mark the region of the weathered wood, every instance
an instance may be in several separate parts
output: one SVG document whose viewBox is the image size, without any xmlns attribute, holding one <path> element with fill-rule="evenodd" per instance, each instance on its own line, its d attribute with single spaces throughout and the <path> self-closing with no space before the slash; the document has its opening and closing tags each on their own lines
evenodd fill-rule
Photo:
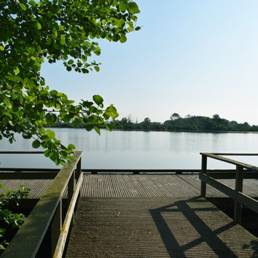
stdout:
<svg viewBox="0 0 258 258">
<path fill-rule="evenodd" d="M 258 153 L 211 153 L 215 155 L 230 156 L 258 156 Z"/>
<path fill-rule="evenodd" d="M 73 195 L 68 209 L 67 214 L 65 218 L 57 244 L 55 250 L 53 257 L 54 258 L 62 258 L 65 247 L 65 246 L 69 231 L 73 216 L 74 216 L 74 212 L 76 204 L 79 194 L 80 190 L 83 180 L 83 174 L 81 174 L 78 180 L 75 191 Z"/>
<path fill-rule="evenodd" d="M 207 174 L 207 157 L 204 155 L 202 155 L 201 171 L 202 176 L 203 174 Z M 201 181 L 201 191 L 200 195 L 203 197 L 207 196 L 206 195 L 206 183 L 203 181 Z"/>
<path fill-rule="evenodd" d="M 118 169 L 82 169 L 82 172 L 94 174 L 103 173 L 119 173 L 117 174 L 124 173 L 129 173 L 133 174 L 134 172 L 139 174 L 142 173 L 155 173 L 159 174 L 166 173 L 178 173 L 176 172 L 183 173 L 198 173 L 202 170 L 198 169 L 158 169 L 122 169 L 116 168 Z M 217 171 L 219 170 L 214 170 Z M 232 169 L 231 171 L 233 171 Z"/>
<path fill-rule="evenodd" d="M 242 192 L 243 190 L 243 168 L 239 166 L 236 166 L 236 171 L 235 186 L 235 190 L 238 192 Z M 234 203 L 234 219 L 236 223 L 240 223 L 241 225 L 242 217 L 242 204 L 235 200 Z"/>
<path fill-rule="evenodd" d="M 75 172 L 75 177 L 77 181 L 79 179 L 82 172 L 81 165 L 81 158 L 77 164 Z"/>
<path fill-rule="evenodd" d="M 258 201 L 253 198 L 246 195 L 244 193 L 238 192 L 215 180 L 215 179 L 209 177 L 209 176 L 200 174 L 199 176 L 200 180 L 201 180 L 212 186 L 223 193 L 237 201 L 243 205 L 254 211 L 258 213 Z"/>
<path fill-rule="evenodd" d="M 50 229 L 50 247 L 49 247 L 51 250 L 51 256 L 54 254 L 55 248 L 59 238 L 60 233 L 62 229 L 62 202 L 59 202 L 58 206 L 53 217 L 53 218 L 51 222 Z"/>
<path fill-rule="evenodd" d="M 95 175 L 98 174 L 121 174 L 125 173 L 133 175 L 135 172 L 135 174 L 154 175 L 178 174 L 198 174 L 203 170 L 199 169 L 175 169 L 171 168 L 173 169 L 82 169 L 82 172 Z M 235 173 L 235 169 L 207 169 L 207 174 L 208 172 L 217 173 Z M 256 171 L 257 175 L 258 175 L 258 174 Z"/>
<path fill-rule="evenodd" d="M 11 180 L 15 180 L 22 179 L 26 180 L 37 179 L 54 179 L 56 176 L 58 172 L 50 172 L 44 171 L 40 172 L 33 170 L 36 172 L 0 172 L 0 180 L 5 180 L 3 179 Z"/>
<path fill-rule="evenodd" d="M 68 202 L 70 202 L 72 198 L 74 192 L 75 180 L 75 171 L 73 171 L 69 181 L 68 184 Z"/>
<path fill-rule="evenodd" d="M 44 152 L 42 151 L 0 151 L 0 154 L 9 154 L 7 155 L 12 154 L 44 154 Z"/>
<path fill-rule="evenodd" d="M 234 169 L 234 172 L 226 172 L 228 171 L 222 172 L 224 171 L 219 172 L 215 172 L 207 170 L 207 174 L 211 177 L 215 179 L 235 179 L 236 177 L 236 172 Z M 258 179 L 258 175 L 257 171 L 246 171 L 246 169 L 243 173 L 243 179 Z"/>
<path fill-rule="evenodd" d="M 1 257 L 6 258 L 24 258 L 35 257 L 38 251 L 44 237 L 52 221 L 53 217 L 56 212 L 57 208 L 60 203 L 61 196 L 63 196 L 65 190 L 72 173 L 70 172 L 74 171 L 81 156 L 81 152 L 76 152 L 73 160 L 65 165 L 60 171 L 49 187 L 46 193 L 40 200 L 34 208 L 31 213 L 25 221 L 22 227 L 15 236 L 6 250 Z"/>
<path fill-rule="evenodd" d="M 249 170 L 254 170 L 258 171 L 258 167 L 245 163 L 237 161 L 232 159 L 226 158 L 222 156 L 216 154 L 208 153 L 199 153 L 203 156 L 204 156 L 218 160 L 223 161 L 227 163 L 240 166 L 244 168 L 251 169 Z"/>
<path fill-rule="evenodd" d="M 148 196 L 150 198 L 172 198 L 183 197 L 187 198 L 193 196 L 198 196 L 200 193 L 200 186 L 201 182 L 197 175 L 139 175 L 131 176 L 133 175 L 96 175 L 84 174 L 84 181 L 81 190 L 81 197 L 115 198 L 119 198 L 123 194 L 122 198 L 144 198 L 144 196 Z M 244 193 L 249 196 L 258 197 L 258 180 L 246 180 L 244 187 Z M 208 185 L 207 186 L 207 197 L 226 197 L 223 193 Z M 234 180 L 221 180 L 220 182 L 234 189 Z"/>
<path fill-rule="evenodd" d="M 240 166 L 236 166 L 236 171 L 235 186 L 235 190 L 239 192 L 242 192 L 243 190 L 243 168 Z"/>
<path fill-rule="evenodd" d="M 17 173 L 22 172 L 36 172 L 34 173 L 43 172 L 59 172 L 61 168 L 60 169 L 44 168 L 16 168 L 6 167 L 8 168 L 2 167 L 0 167 L 1 174 L 3 172 L 13 172 Z"/>
<path fill-rule="evenodd" d="M 117 174 L 130 173 L 150 175 L 182 174 L 200 174 L 201 170 L 172 170 L 174 169 L 166 170 L 158 169 L 150 171 L 151 170 L 136 170 L 114 169 L 110 169 L 112 170 L 106 169 L 105 170 L 99 169 L 97 170 L 85 169 L 80 170 L 85 173 L 96 174 Z M 13 172 L 5 172 L 7 171 L 0 172 L 0 180 L 6 180 L 4 179 L 12 180 L 16 180 L 21 179 L 25 180 L 38 179 L 54 179 L 57 174 L 59 170 L 52 170 L 48 171 L 47 169 L 43 171 L 39 169 L 39 172 L 36 168 L 29 171 L 25 170 L 17 171 L 15 173 L 14 169 L 9 170 Z M 218 179 L 235 179 L 235 170 L 229 169 L 206 169 L 207 173 L 212 177 Z M 245 170 L 242 178 L 249 179 L 258 179 L 258 171 Z M 79 173 L 76 172 L 76 179 L 78 179 Z"/>
<path fill-rule="evenodd" d="M 179 175 L 134 175 L 84 175 L 84 187 L 88 189 L 79 201 L 78 209 L 76 215 L 76 224 L 73 226 L 68 244 L 66 258 L 77 258 L 110 257 L 115 258 L 128 257 L 146 257 L 150 258 L 163 257 L 196 257 L 200 258 L 213 257 L 252 257 L 256 251 L 252 249 L 251 241 L 256 241 L 256 237 L 252 235 L 213 205 L 207 199 L 198 197 L 199 189 L 196 184 L 200 182 L 195 176 Z"/>
<path fill-rule="evenodd" d="M 203 184 L 207 183 L 230 197 L 234 199 L 234 219 L 236 223 L 241 223 L 242 209 L 242 205 L 246 206 L 252 210 L 258 212 L 258 202 L 254 199 L 242 193 L 243 189 L 243 179 L 252 176 L 256 177 L 256 173 L 253 173 L 258 171 L 258 167 L 254 166 L 234 160 L 220 156 L 223 155 L 228 155 L 257 156 L 257 154 L 253 154 L 247 153 L 243 154 L 237 153 L 201 153 L 202 157 L 202 164 L 205 163 L 203 160 L 208 157 L 228 163 L 236 165 L 235 182 L 235 191 L 223 184 L 215 180 L 214 178 L 219 178 L 218 173 L 214 173 L 212 179 L 212 173 L 206 174 L 202 171 L 199 176 L 201 180 L 201 193 L 203 193 Z M 244 168 L 248 170 L 249 171 L 244 171 Z"/>
</svg>

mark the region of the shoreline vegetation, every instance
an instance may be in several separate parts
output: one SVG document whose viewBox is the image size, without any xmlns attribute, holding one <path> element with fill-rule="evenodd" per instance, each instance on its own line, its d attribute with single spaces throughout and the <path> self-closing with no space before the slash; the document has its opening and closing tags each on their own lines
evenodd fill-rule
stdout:
<svg viewBox="0 0 258 258">
<path fill-rule="evenodd" d="M 117 119 L 109 123 L 110 127 L 114 130 L 131 131 L 156 131 L 179 132 L 210 132 L 214 133 L 237 132 L 258 132 L 258 125 L 250 125 L 246 122 L 242 123 L 239 123 L 235 121 L 230 121 L 216 114 L 212 117 L 198 116 L 194 116 L 188 115 L 185 117 L 181 117 L 177 112 L 171 115 L 170 119 L 163 122 L 152 122 L 150 118 L 146 117 L 143 121 L 139 122 L 135 121 L 134 123 L 129 117 L 127 118 Z M 55 124 L 49 127 L 56 128 L 85 128 L 81 125 L 74 126 L 70 124 L 60 123 Z"/>
</svg>

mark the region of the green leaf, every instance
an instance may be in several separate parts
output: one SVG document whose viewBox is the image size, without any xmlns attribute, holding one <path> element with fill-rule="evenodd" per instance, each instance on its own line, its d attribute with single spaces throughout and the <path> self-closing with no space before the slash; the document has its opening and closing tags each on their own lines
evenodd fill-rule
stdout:
<svg viewBox="0 0 258 258">
<path fill-rule="evenodd" d="M 54 139 L 55 137 L 55 133 L 51 130 L 47 130 L 46 132 L 47 136 L 51 139 Z"/>
<path fill-rule="evenodd" d="M 120 38 L 120 42 L 123 43 L 127 41 L 127 39 L 125 35 L 122 35 Z"/>
<path fill-rule="evenodd" d="M 40 22 L 36 22 L 36 28 L 37 30 L 41 30 L 42 28 L 42 26 Z"/>
<path fill-rule="evenodd" d="M 52 32 L 53 37 L 55 40 L 58 36 L 58 33 L 56 29 L 54 28 Z"/>
<path fill-rule="evenodd" d="M 98 47 L 96 47 L 94 51 L 95 54 L 99 56 L 101 53 L 101 49 Z"/>
<path fill-rule="evenodd" d="M 4 51 L 5 50 L 4 46 L 0 45 L 0 51 Z"/>
<path fill-rule="evenodd" d="M 8 109 L 12 109 L 12 104 L 8 98 L 7 97 L 3 99 L 3 102 Z M 10 112 L 5 112 L 8 113 Z"/>
<path fill-rule="evenodd" d="M 129 2 L 128 5 L 128 9 L 130 13 L 135 14 L 140 12 L 138 5 L 134 2 Z"/>
<path fill-rule="evenodd" d="M 35 139 L 32 143 L 32 147 L 35 148 L 39 148 L 41 144 L 40 145 L 40 141 L 36 140 Z"/>
<path fill-rule="evenodd" d="M 18 75 L 20 73 L 20 69 L 17 67 L 15 67 L 14 72 L 15 75 Z"/>
<path fill-rule="evenodd" d="M 83 107 L 87 107 L 87 108 L 91 107 L 94 103 L 90 101 L 83 101 L 82 104 Z"/>
<path fill-rule="evenodd" d="M 112 105 L 108 106 L 110 107 L 107 107 L 106 111 L 103 113 L 108 117 L 110 117 L 114 119 L 119 115 L 116 108 Z"/>
<path fill-rule="evenodd" d="M 126 3 L 125 2 L 121 2 L 119 5 L 119 7 L 122 12 L 126 11 L 127 7 Z"/>
<path fill-rule="evenodd" d="M 89 70 L 84 68 L 82 68 L 82 72 L 85 73 L 89 73 Z"/>
<path fill-rule="evenodd" d="M 19 3 L 20 8 L 24 11 L 28 10 L 27 9 L 27 6 L 25 4 L 21 3 Z"/>
<path fill-rule="evenodd" d="M 94 66 L 95 71 L 99 72 L 100 71 L 100 67 L 98 66 Z"/>
<path fill-rule="evenodd" d="M 100 128 L 96 127 L 94 127 L 94 129 L 100 136 Z"/>
<path fill-rule="evenodd" d="M 66 39 L 65 40 L 65 36 L 63 33 L 60 37 L 60 41 L 61 45 L 65 45 Z"/>
<path fill-rule="evenodd" d="M 103 105 L 103 101 L 104 101 L 102 97 L 99 95 L 94 95 L 93 98 L 94 102 L 99 106 L 102 106 Z"/>
<path fill-rule="evenodd" d="M 66 147 L 70 150 L 74 150 L 75 149 L 75 145 L 71 144 L 70 144 Z"/>
</svg>

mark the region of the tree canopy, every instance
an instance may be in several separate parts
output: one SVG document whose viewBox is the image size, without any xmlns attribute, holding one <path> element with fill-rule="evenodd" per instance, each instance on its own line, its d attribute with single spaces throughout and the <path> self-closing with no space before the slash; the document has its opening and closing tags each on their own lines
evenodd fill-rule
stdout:
<svg viewBox="0 0 258 258">
<path fill-rule="evenodd" d="M 91 56 L 100 55 L 101 51 L 98 41 L 102 39 L 117 42 L 125 42 L 127 33 L 137 30 L 136 23 L 139 10 L 136 2 L 129 0 L 6 0 L 0 0 L 0 135 L 0 139 L 7 137 L 11 143 L 15 140 L 15 133 L 19 133 L 25 138 L 34 138 L 32 145 L 35 148 L 43 148 L 47 156 L 57 163 L 66 161 L 73 153 L 75 146 L 71 145 L 65 146 L 58 140 L 52 130 L 45 128 L 46 125 L 53 125 L 57 123 L 68 123 L 73 125 L 82 124 L 85 129 L 98 131 L 100 127 L 107 126 L 108 119 L 113 119 L 118 116 L 116 108 L 112 105 L 104 107 L 102 96 L 95 95 L 92 100 L 83 100 L 79 103 L 76 103 L 63 93 L 50 89 L 41 73 L 41 67 L 44 62 L 54 63 L 58 61 L 62 61 L 67 71 L 73 70 L 77 72 L 88 73 L 93 70 L 99 71 L 99 64 Z"/>
<path fill-rule="evenodd" d="M 153 122 L 147 117 L 141 122 L 133 122 L 128 118 L 122 118 L 121 120 L 115 119 L 117 120 L 111 122 L 114 129 L 123 130 L 128 130 L 151 131 L 168 131 L 203 132 L 223 132 L 246 131 L 258 131 L 258 125 L 249 125 L 247 122 L 243 123 L 239 123 L 235 121 L 230 121 L 224 118 L 221 118 L 218 114 L 214 114 L 212 118 L 203 116 L 194 116 L 188 115 L 185 117 L 181 117 L 178 113 L 174 113 L 170 118 L 162 123 L 158 122 Z"/>
</svg>

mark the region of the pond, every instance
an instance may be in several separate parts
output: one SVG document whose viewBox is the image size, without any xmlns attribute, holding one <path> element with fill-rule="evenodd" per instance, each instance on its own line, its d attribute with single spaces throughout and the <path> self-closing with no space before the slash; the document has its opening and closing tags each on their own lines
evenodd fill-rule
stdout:
<svg viewBox="0 0 258 258">
<path fill-rule="evenodd" d="M 124 168 L 137 168 L 141 169 L 145 168 L 160 169 L 174 168 L 187 169 L 199 169 L 201 160 L 200 156 L 200 152 L 258 152 L 258 133 L 200 133 L 178 132 L 151 132 L 129 131 L 108 131 L 102 129 L 101 136 L 94 132 L 88 132 L 82 129 L 77 129 L 63 128 L 61 129 L 53 129 L 58 137 L 66 144 L 72 143 L 76 145 L 78 150 L 82 150 L 84 154 L 82 162 L 82 167 L 99 169 L 104 168 L 111 168 L 115 169 Z M 0 155 L 0 167 L 52 167 L 55 165 L 40 155 L 26 155 L 22 157 L 17 155 Z M 34 150 L 31 146 L 31 141 L 23 139 L 21 136 L 17 135 L 15 144 L 10 144 L 5 140 L 0 141 L 0 150 Z M 237 157 L 237 159 L 254 165 L 258 165 L 258 157 Z M 224 167 L 231 168 L 220 162 L 209 160 L 208 164 L 210 168 L 220 168 Z"/>
</svg>

